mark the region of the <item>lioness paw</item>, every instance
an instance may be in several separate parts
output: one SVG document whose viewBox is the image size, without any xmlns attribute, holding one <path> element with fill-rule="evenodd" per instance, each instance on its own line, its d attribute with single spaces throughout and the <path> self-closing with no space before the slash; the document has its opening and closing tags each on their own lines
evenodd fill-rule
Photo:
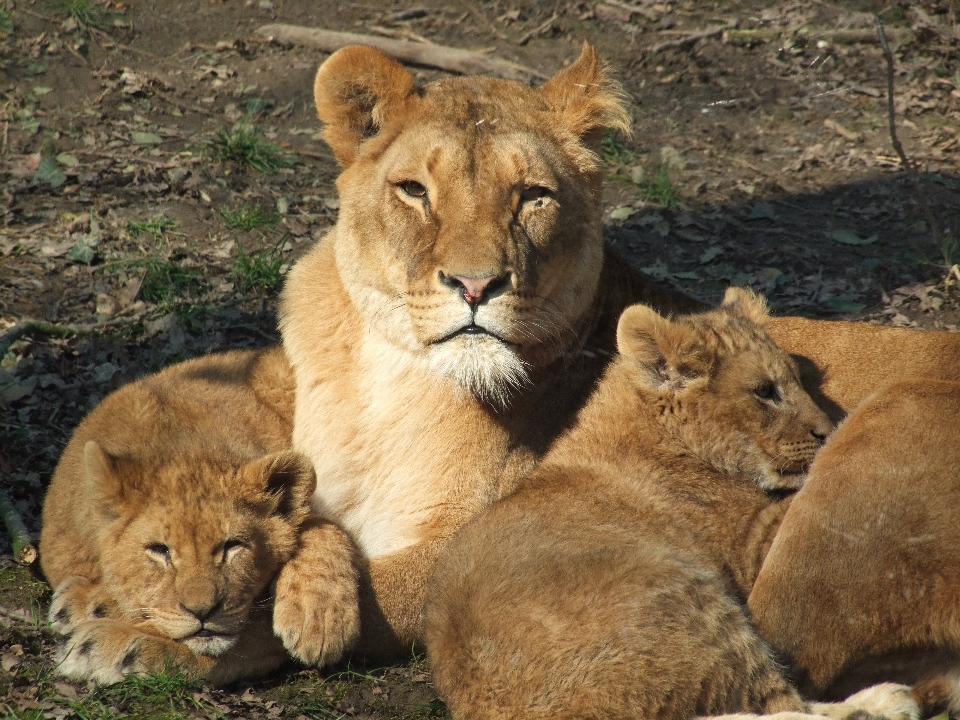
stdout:
<svg viewBox="0 0 960 720">
<path fill-rule="evenodd" d="M 359 594 L 354 548 L 351 542 L 334 526 L 325 524 L 308 530 L 303 533 L 300 553 L 283 567 L 276 580 L 273 622 L 274 632 L 293 656 L 310 665 L 323 666 L 338 661 L 358 638 L 360 629 Z"/>
<path fill-rule="evenodd" d="M 910 687 L 892 683 L 882 683 L 865 689 L 849 697 L 841 703 L 831 704 L 814 704 L 813 711 L 838 720 L 851 717 L 861 717 L 865 713 L 888 720 L 919 720 L 921 713 L 920 709 L 912 695 Z"/>
<path fill-rule="evenodd" d="M 144 633 L 135 627 L 117 620 L 105 619 L 80 623 L 59 648 L 56 658 L 58 673 L 73 680 L 91 680 L 104 684 L 116 683 L 129 675 L 150 672 L 161 672 L 172 666 L 177 666 L 192 674 L 201 674 L 212 666 L 213 660 L 193 654 L 187 647 L 168 639 Z"/>
</svg>

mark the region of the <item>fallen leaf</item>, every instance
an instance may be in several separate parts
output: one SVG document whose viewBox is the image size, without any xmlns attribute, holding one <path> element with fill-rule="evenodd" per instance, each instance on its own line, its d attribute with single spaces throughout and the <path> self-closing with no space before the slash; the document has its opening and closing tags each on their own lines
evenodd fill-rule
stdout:
<svg viewBox="0 0 960 720">
<path fill-rule="evenodd" d="M 609 214 L 610 219 L 622 221 L 628 219 L 634 215 L 639 211 L 635 208 L 630 206 L 620 206 L 611 210 Z"/>
<path fill-rule="evenodd" d="M 875 234 L 865 238 L 860 237 L 851 231 L 846 229 L 838 229 L 831 232 L 829 236 L 836 241 L 844 244 L 858 246 L 871 244 L 877 240 L 879 236 Z"/>
<path fill-rule="evenodd" d="M 46 184 L 55 189 L 63 184 L 66 180 L 66 174 L 61 171 L 57 166 L 56 159 L 47 157 L 41 160 L 35 173 L 33 179 L 36 184 Z"/>
<path fill-rule="evenodd" d="M 724 250 L 724 248 L 717 246 L 711 246 L 705 250 L 699 259 L 699 263 L 707 263 L 711 261 L 721 254 Z"/>
<path fill-rule="evenodd" d="M 772 205 L 768 203 L 757 203 L 751 207 L 747 220 L 761 219 L 776 219 L 776 213 Z"/>
<path fill-rule="evenodd" d="M 158 135 L 151 133 L 136 131 L 131 131 L 131 139 L 136 143 L 140 145 L 158 145 L 163 142 L 163 139 Z"/>
<path fill-rule="evenodd" d="M 80 164 L 79 160 L 75 156 L 65 153 L 61 153 L 56 156 L 57 162 L 66 167 L 70 168 L 74 168 Z"/>
</svg>

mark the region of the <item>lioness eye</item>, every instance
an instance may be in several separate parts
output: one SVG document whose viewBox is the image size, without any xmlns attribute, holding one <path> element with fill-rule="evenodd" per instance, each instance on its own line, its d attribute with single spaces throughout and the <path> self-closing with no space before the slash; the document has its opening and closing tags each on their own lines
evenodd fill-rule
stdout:
<svg viewBox="0 0 960 720">
<path fill-rule="evenodd" d="M 520 199 L 522 204 L 530 203 L 534 208 L 539 208 L 545 205 L 552 195 L 552 191 L 548 188 L 541 186 L 529 186 L 522 191 Z"/>
<path fill-rule="evenodd" d="M 778 403 L 781 399 L 779 390 L 774 383 L 765 383 L 754 389 L 754 393 L 759 399 L 770 400 Z"/>
<path fill-rule="evenodd" d="M 409 180 L 398 182 L 396 187 L 399 187 L 402 192 L 411 197 L 418 198 L 422 198 L 426 196 L 427 192 L 425 187 L 421 184 L 415 181 Z"/>
<path fill-rule="evenodd" d="M 164 563 L 168 563 L 171 559 L 169 547 L 161 543 L 151 543 L 145 547 L 146 552 L 155 559 Z"/>
</svg>

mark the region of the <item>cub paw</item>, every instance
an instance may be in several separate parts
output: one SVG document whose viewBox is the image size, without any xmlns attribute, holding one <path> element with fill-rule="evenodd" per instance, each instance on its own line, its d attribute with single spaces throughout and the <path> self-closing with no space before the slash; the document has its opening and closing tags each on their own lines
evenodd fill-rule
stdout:
<svg viewBox="0 0 960 720">
<path fill-rule="evenodd" d="M 195 655 L 186 647 L 169 639 L 147 634 L 130 625 L 116 620 L 104 619 L 80 623 L 58 649 L 56 660 L 58 673 L 70 679 L 80 681 L 91 680 L 103 684 L 114 684 L 129 675 L 163 671 L 173 666 L 177 666 L 192 674 L 201 674 L 212 666 L 212 660 Z"/>
<path fill-rule="evenodd" d="M 98 584 L 90 582 L 86 577 L 72 576 L 62 581 L 55 590 L 48 613 L 48 619 L 53 630 L 62 634 L 70 634 L 79 624 L 92 620 L 106 618 L 110 613 L 110 602 Z"/>
<path fill-rule="evenodd" d="M 814 706 L 814 711 L 838 720 L 854 716 L 862 717 L 864 713 L 887 720 L 919 720 L 921 712 L 908 686 L 891 683 L 882 683 L 862 690 L 843 701 L 834 705 L 828 704 Z"/>
<path fill-rule="evenodd" d="M 353 546 L 337 528 L 326 526 L 305 531 L 301 541 L 301 552 L 283 567 L 276 580 L 273 619 L 273 631 L 290 654 L 309 665 L 323 666 L 338 661 L 358 638 L 360 629 L 359 592 Z"/>
</svg>

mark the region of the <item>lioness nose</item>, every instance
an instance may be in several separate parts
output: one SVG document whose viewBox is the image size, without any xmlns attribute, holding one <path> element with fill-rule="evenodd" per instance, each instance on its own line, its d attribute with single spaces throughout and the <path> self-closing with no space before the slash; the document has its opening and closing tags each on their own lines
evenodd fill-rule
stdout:
<svg viewBox="0 0 960 720">
<path fill-rule="evenodd" d="M 502 287 L 508 282 L 509 275 L 504 275 L 475 278 L 463 276 L 441 276 L 442 281 L 450 287 L 459 290 L 464 299 L 469 305 L 474 306 L 481 302 L 492 292 Z"/>
</svg>

